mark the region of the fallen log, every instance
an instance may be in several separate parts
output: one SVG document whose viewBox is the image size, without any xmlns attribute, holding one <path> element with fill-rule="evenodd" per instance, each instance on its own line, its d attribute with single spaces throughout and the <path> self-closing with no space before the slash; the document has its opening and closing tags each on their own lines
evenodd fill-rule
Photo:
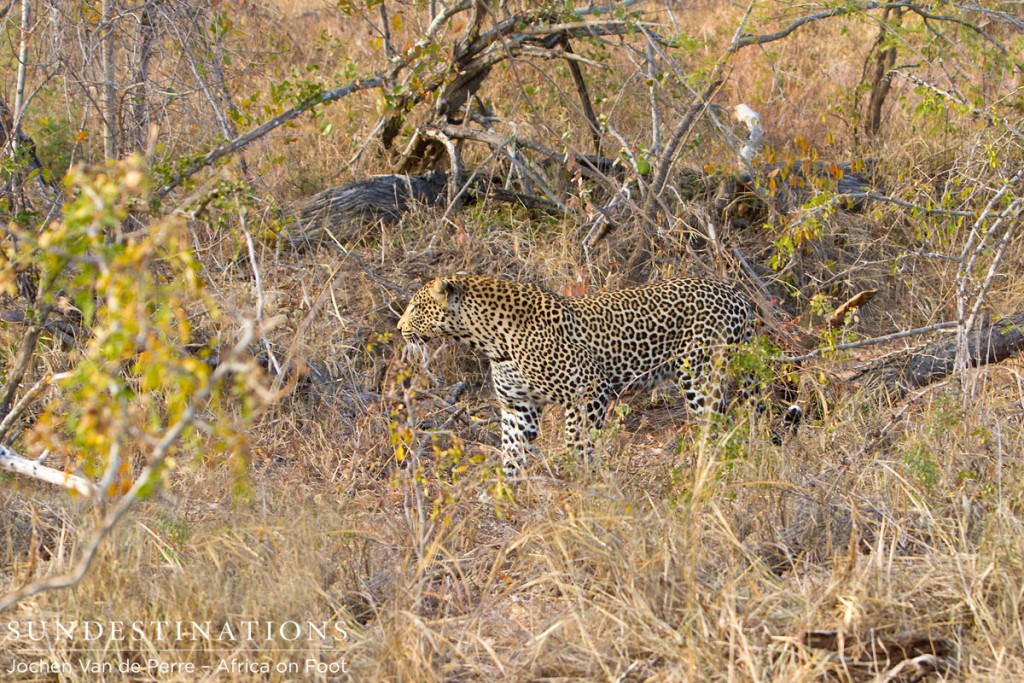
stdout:
<svg viewBox="0 0 1024 683">
<path fill-rule="evenodd" d="M 421 175 L 381 175 L 325 190 L 302 202 L 297 206 L 298 222 L 303 238 L 316 239 L 330 229 L 336 238 L 346 241 L 356 236 L 353 232 L 366 225 L 378 222 L 391 223 L 397 222 L 405 212 L 417 205 L 426 206 L 436 206 L 444 201 L 447 184 L 447 174 L 441 170 Z"/>
<path fill-rule="evenodd" d="M 852 381 L 866 385 L 884 387 L 901 397 L 907 393 L 941 380 L 953 373 L 955 364 L 957 347 L 956 339 L 946 339 L 931 343 L 915 350 L 889 357 L 864 369 L 854 377 Z M 1024 310 L 983 325 L 968 341 L 968 362 L 973 367 L 999 362 L 1024 352 Z"/>
</svg>

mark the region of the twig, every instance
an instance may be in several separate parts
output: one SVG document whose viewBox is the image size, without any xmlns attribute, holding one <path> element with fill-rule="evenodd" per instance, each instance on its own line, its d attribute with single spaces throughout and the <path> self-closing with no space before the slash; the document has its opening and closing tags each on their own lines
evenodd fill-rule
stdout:
<svg viewBox="0 0 1024 683">
<path fill-rule="evenodd" d="M 451 18 L 456 14 L 469 9 L 473 6 L 472 0 L 463 0 L 462 2 L 447 8 L 435 17 L 428 28 L 425 35 L 427 39 L 433 38 L 448 21 Z"/>
<path fill-rule="evenodd" d="M 607 177 L 594 166 L 594 160 L 590 159 L 584 154 L 570 150 L 561 152 L 520 136 L 514 131 L 510 136 L 491 131 L 487 131 L 460 125 L 445 125 L 437 128 L 446 136 L 453 139 L 478 141 L 489 145 L 494 149 L 499 149 L 511 144 L 514 148 L 523 148 L 546 157 L 557 163 L 568 164 L 570 158 L 577 169 L 586 177 L 600 182 L 611 194 L 619 189 L 618 185 L 609 181 Z M 432 127 L 425 126 L 420 129 L 426 131 Z"/>
<path fill-rule="evenodd" d="M 645 204 L 645 213 L 652 211 L 657 200 L 663 192 L 673 163 L 677 156 L 677 149 L 692 127 L 698 116 L 705 111 L 713 96 L 725 80 L 725 69 L 731 57 L 746 44 L 741 42 L 746 35 L 744 29 L 752 13 L 755 2 L 752 0 L 749 4 L 738 24 L 730 44 L 725 53 L 714 66 L 703 92 L 696 95 L 692 106 L 674 131 L 658 161 L 657 173 L 651 185 L 651 191 Z"/>
<path fill-rule="evenodd" d="M 525 158 L 514 153 L 514 149 L 509 150 L 506 146 L 505 152 L 511 164 L 517 168 L 528 178 L 538 185 L 541 190 L 556 207 L 564 214 L 569 215 L 571 210 L 562 202 L 551 189 L 551 185 L 542 178 L 526 163 Z"/>
<path fill-rule="evenodd" d="M 10 0 L 4 8 L 0 10 L 0 19 L 5 19 L 13 7 L 19 0 Z"/>
<path fill-rule="evenodd" d="M 571 45 L 567 37 L 563 41 L 564 54 L 589 126 L 594 146 L 594 155 L 601 156 L 601 137 L 600 126 L 593 108 L 586 83 L 577 60 L 602 68 L 608 68 L 607 65 L 596 63 L 591 60 L 583 60 L 573 53 Z"/>
<path fill-rule="evenodd" d="M 958 343 L 956 367 L 962 369 L 968 366 L 968 347 L 970 335 L 976 322 L 976 312 L 980 309 L 983 298 L 979 297 L 971 311 L 967 310 L 968 289 L 975 263 L 988 246 L 989 240 L 996 232 L 1013 209 L 1017 207 L 1019 199 L 997 215 L 995 221 L 982 233 L 982 227 L 1013 187 L 1024 179 L 1023 167 L 992 196 L 973 224 L 960 256 L 960 265 L 956 296 L 957 318 L 961 325 L 958 331 Z M 1012 233 L 1015 228 L 1011 225 L 1006 231 Z M 989 279 L 994 277 L 994 271 L 990 271 Z"/>
<path fill-rule="evenodd" d="M 918 403 L 927 394 L 948 384 L 952 380 L 945 380 L 928 386 L 906 401 L 904 405 L 897 411 L 883 428 L 853 456 L 845 460 L 842 466 L 844 471 L 859 460 L 865 454 L 877 447 L 902 418 L 910 408 Z M 837 486 L 839 480 L 837 477 Z"/>
<path fill-rule="evenodd" d="M 186 57 L 192 74 L 209 104 L 225 138 L 230 139 L 237 138 L 238 134 L 234 119 L 221 111 L 221 105 L 202 72 L 207 71 L 212 77 L 218 87 L 225 106 L 232 113 L 237 113 L 230 96 L 222 66 L 222 37 L 215 38 L 212 44 L 203 45 L 201 53 L 205 52 L 209 60 L 208 69 L 201 63 L 200 57 L 194 53 L 179 26 L 180 22 L 164 13 L 166 21 L 177 37 L 181 52 Z M 190 16 L 194 35 L 205 36 L 205 31 L 199 20 L 200 14 L 196 13 Z M 248 179 L 249 175 L 245 158 L 243 155 L 240 159 L 240 167 L 244 176 Z"/>
<path fill-rule="evenodd" d="M 1015 16 L 1010 13 L 977 5 L 961 4 L 954 4 L 953 6 L 961 10 L 979 13 L 994 18 L 999 21 L 1012 25 L 1018 29 L 1024 32 L 1024 20 Z"/>
<path fill-rule="evenodd" d="M 651 184 L 651 190 L 645 205 L 645 213 L 653 209 L 667 182 L 673 162 L 677 155 L 677 149 L 692 127 L 699 114 L 703 112 L 714 94 L 724 81 L 724 74 L 726 59 L 722 58 L 716 65 L 711 78 L 703 92 L 698 95 L 690 109 L 675 129 L 659 159 L 657 174 Z"/>
<path fill-rule="evenodd" d="M 885 3 L 873 2 L 844 4 L 829 9 L 800 17 L 782 29 L 773 33 L 758 35 L 745 34 L 737 36 L 730 49 L 734 51 L 752 45 L 761 45 L 785 38 L 806 24 L 838 16 L 878 9 L 906 8 L 916 11 L 912 3 L 906 2 Z"/>
<path fill-rule="evenodd" d="M 562 59 L 566 60 L 573 74 L 580 74 L 579 64 L 584 64 L 591 67 L 608 71 L 610 67 L 606 64 L 584 57 L 573 52 L 566 47 L 561 50 L 528 45 L 517 48 L 517 54 L 522 56 L 535 57 L 548 60 L 555 60 Z M 584 107 L 591 109 L 587 116 L 589 121 L 596 124 L 596 119 L 590 106 L 589 97 L 585 102 Z M 585 83 L 582 89 L 586 93 Z"/>
<path fill-rule="evenodd" d="M 27 331 L 22 339 L 21 345 L 15 358 L 11 363 L 5 379 L 6 383 L 0 396 L 0 417 L 6 418 L 15 395 L 22 379 L 29 369 L 38 340 L 45 328 L 46 321 L 52 311 L 52 306 L 44 304 L 38 314 L 38 322 Z M 41 283 L 36 298 L 38 303 L 42 298 L 45 285 Z"/>
<path fill-rule="evenodd" d="M 919 335 L 939 330 L 956 328 L 960 324 L 956 321 L 948 321 L 928 326 L 894 333 L 886 335 L 833 346 L 826 349 L 818 348 L 804 355 L 784 357 L 779 360 L 788 363 L 795 363 L 814 358 L 826 352 L 841 351 L 853 349 L 872 345 L 883 344 L 903 338 Z"/>
<path fill-rule="evenodd" d="M 985 279 L 968 316 L 964 321 L 964 327 L 968 334 L 973 330 L 986 297 L 997 274 L 999 266 L 1012 239 L 1020 223 L 1019 218 L 1024 203 L 1024 199 L 1017 197 L 1005 213 L 1015 211 L 1008 226 L 995 246 L 995 251 Z"/>
<path fill-rule="evenodd" d="M 953 216 L 958 217 L 973 217 L 976 213 L 969 211 L 943 209 L 927 207 L 889 196 L 873 192 L 853 192 L 842 195 L 843 198 L 863 199 L 871 199 L 884 202 L 892 203 L 902 207 L 916 210 L 926 214 Z"/>
<path fill-rule="evenodd" d="M 262 281 L 256 257 L 254 242 L 246 222 L 246 212 L 243 208 L 239 216 L 240 224 L 246 243 L 249 262 L 253 273 L 257 299 L 256 304 L 256 326 L 260 331 L 260 340 L 268 356 L 268 371 L 272 371 L 275 375 L 281 373 L 281 366 L 275 356 L 263 329 L 264 297 Z"/>
<path fill-rule="evenodd" d="M 296 327 L 292 337 L 292 341 L 284 356 L 283 367 L 289 369 L 294 367 L 301 342 L 305 337 L 306 332 L 318 313 L 325 299 L 325 295 L 330 289 L 337 274 L 345 264 L 348 257 L 360 258 L 339 243 L 338 246 L 344 256 L 326 279 L 324 284 L 310 303 L 308 312 Z M 294 381 L 298 381 L 298 373 L 294 372 L 287 373 L 281 371 L 275 376 L 270 390 L 274 395 L 281 391 L 287 375 L 291 375 Z M 365 270 L 372 275 L 365 263 L 361 262 Z M 307 361 L 307 367 L 311 367 Z"/>
</svg>

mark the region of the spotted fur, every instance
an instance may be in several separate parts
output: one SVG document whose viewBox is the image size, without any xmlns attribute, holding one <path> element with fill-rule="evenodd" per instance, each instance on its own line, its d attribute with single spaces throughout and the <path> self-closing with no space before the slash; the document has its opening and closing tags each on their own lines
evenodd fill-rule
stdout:
<svg viewBox="0 0 1024 683">
<path fill-rule="evenodd" d="M 564 407 L 566 445 L 587 455 L 592 451 L 591 429 L 601 429 L 611 398 L 638 386 L 650 386 L 674 376 L 681 382 L 689 406 L 694 412 L 725 411 L 727 399 L 722 382 L 730 349 L 753 338 L 754 314 L 751 302 L 730 285 L 710 280 L 679 278 L 631 289 L 567 298 L 531 285 L 483 276 L 454 276 L 432 281 L 416 292 L 397 325 L 408 342 L 417 342 L 443 335 L 464 341 L 491 360 L 493 386 L 500 405 L 505 472 L 510 476 L 518 473 L 538 432 L 539 415 L 546 404 L 555 403 Z"/>
</svg>

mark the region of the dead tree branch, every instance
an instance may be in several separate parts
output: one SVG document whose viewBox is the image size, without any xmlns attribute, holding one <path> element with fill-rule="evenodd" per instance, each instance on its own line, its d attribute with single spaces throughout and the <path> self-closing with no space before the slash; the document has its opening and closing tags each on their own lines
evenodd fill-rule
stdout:
<svg viewBox="0 0 1024 683">
<path fill-rule="evenodd" d="M 591 102 L 590 95 L 579 65 L 575 59 L 568 59 L 567 63 L 580 99 L 590 130 L 594 146 L 594 154 L 600 156 L 601 152 L 601 135 L 599 123 Z M 566 57 L 575 56 L 568 38 L 564 38 L 563 46 Z"/>
<path fill-rule="evenodd" d="M 495 66 L 502 62 L 525 56 L 547 59 L 561 58 L 567 61 L 589 125 L 596 149 L 600 149 L 600 130 L 579 65 L 583 63 L 599 66 L 573 52 L 569 40 L 583 36 L 594 37 L 625 34 L 630 29 L 626 23 L 617 19 L 558 23 L 559 16 L 546 9 L 530 10 L 513 14 L 495 22 L 489 30 L 481 29 L 487 13 L 474 10 L 463 37 L 456 45 L 450 63 L 415 88 L 398 97 L 380 127 L 381 140 L 385 147 L 391 147 L 405 120 L 406 112 L 419 103 L 434 97 L 435 101 L 430 125 L 438 128 L 448 124 L 465 124 L 465 107 Z M 421 135 L 404 153 L 400 172 L 428 171 L 443 154 L 441 140 Z"/>
<path fill-rule="evenodd" d="M 43 465 L 41 460 L 33 460 L 19 455 L 7 447 L 0 444 L 0 469 L 62 487 L 74 492 L 88 499 L 95 498 L 97 489 L 94 483 L 84 477 Z"/>
</svg>

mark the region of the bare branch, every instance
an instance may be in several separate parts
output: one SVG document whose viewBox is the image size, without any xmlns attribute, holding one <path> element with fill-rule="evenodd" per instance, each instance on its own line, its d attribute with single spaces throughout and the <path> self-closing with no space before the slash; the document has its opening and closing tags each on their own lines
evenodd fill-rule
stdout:
<svg viewBox="0 0 1024 683">
<path fill-rule="evenodd" d="M 3 418 L 0 422 L 0 442 L 16 421 L 39 395 L 54 382 L 70 376 L 70 373 L 59 373 L 45 376 L 35 383 L 19 400 Z"/>
<path fill-rule="evenodd" d="M 216 148 L 205 155 L 193 161 L 185 170 L 178 174 L 154 194 L 154 198 L 158 203 L 168 194 L 200 170 L 246 147 L 263 136 L 317 106 L 337 100 L 354 93 L 379 87 L 384 83 L 384 76 L 377 76 L 370 79 L 359 80 L 340 88 L 323 92 L 308 98 L 292 109 L 279 115 L 259 126 Z"/>
<path fill-rule="evenodd" d="M 1024 19 L 1004 11 L 988 8 L 977 5 L 955 4 L 954 7 L 965 11 L 976 12 L 995 19 L 1003 23 L 1007 23 L 1015 27 L 1020 30 L 1024 31 Z"/>
<path fill-rule="evenodd" d="M 659 160 L 657 173 L 651 185 L 652 191 L 649 195 L 645 207 L 645 211 L 650 211 L 663 191 L 668 179 L 678 147 L 689 132 L 697 118 L 705 109 L 713 96 L 724 81 L 724 75 L 726 60 L 722 59 L 716 65 L 712 75 L 703 92 L 696 98 L 694 103 L 674 131 Z"/>
<path fill-rule="evenodd" d="M 951 216 L 958 217 L 973 217 L 976 213 L 969 211 L 935 208 L 928 207 L 878 193 L 872 192 L 851 192 L 844 197 L 856 199 L 862 198 L 891 203 L 901 207 L 916 210 L 926 214 Z"/>
<path fill-rule="evenodd" d="M 6 382 L 0 395 L 0 418 L 6 418 L 21 382 L 28 370 L 32 362 L 34 352 L 40 336 L 44 330 L 47 318 L 52 310 L 50 306 L 44 305 L 38 313 L 38 321 L 25 333 L 17 354 L 10 366 L 5 378 Z M 42 298 L 43 286 L 40 285 L 38 300 Z"/>
<path fill-rule="evenodd" d="M 995 278 L 999 273 L 999 267 L 1008 247 L 1020 224 L 1020 216 L 1024 203 L 1024 199 L 1016 198 L 1005 213 L 1014 212 L 1006 229 L 995 246 L 995 251 L 984 281 L 976 297 L 975 301 L 969 314 L 964 321 L 964 328 L 968 334 L 973 330 L 992 284 Z"/>
<path fill-rule="evenodd" d="M 428 28 L 425 35 L 426 39 L 432 39 L 440 30 L 454 15 L 470 9 L 473 5 L 473 0 L 463 0 L 463 1 L 446 9 L 435 17 Z"/>
<path fill-rule="evenodd" d="M 826 353 L 837 351 L 842 351 L 874 345 L 883 344 L 903 338 L 914 336 L 945 329 L 952 329 L 959 326 L 958 321 L 948 321 L 927 326 L 881 336 L 838 345 L 824 349 L 816 349 L 804 355 L 780 358 L 781 362 L 794 363 L 811 359 Z"/>
<path fill-rule="evenodd" d="M 246 243 L 248 258 L 253 275 L 254 286 L 256 295 L 256 310 L 255 321 L 256 327 L 260 329 L 260 340 L 268 358 L 267 363 L 269 371 L 277 374 L 281 374 L 281 367 L 274 354 L 269 341 L 266 336 L 263 321 L 265 301 L 261 275 L 258 264 L 254 241 L 247 224 L 246 212 L 243 208 L 239 213 L 240 226 Z"/>
<path fill-rule="evenodd" d="M 1015 210 L 1019 214 L 1019 199 L 1011 203 L 1009 207 L 996 215 L 996 209 L 1015 186 L 1024 179 L 1024 169 L 1019 169 L 990 199 L 973 224 L 961 252 L 956 297 L 957 317 L 961 325 L 958 331 L 958 342 L 957 365 L 960 370 L 968 367 L 970 351 L 969 347 L 973 329 L 983 300 L 983 293 L 978 296 L 972 309 L 968 311 L 968 295 L 975 265 L 1007 217 Z M 1001 256 L 1001 251 L 1000 256 L 992 265 L 986 284 L 990 284 Z M 1005 232 L 1012 233 L 1016 229 L 1012 224 Z M 996 219 L 983 230 L 986 222 L 992 218 Z"/>
<path fill-rule="evenodd" d="M 730 57 L 742 47 L 740 43 L 744 35 L 743 30 L 752 12 L 754 4 L 752 1 L 748 6 L 738 25 L 730 45 L 725 54 L 718 60 L 713 69 L 703 92 L 696 95 L 690 109 L 677 126 L 657 163 L 657 172 L 651 184 L 651 191 L 645 204 L 645 213 L 651 213 L 663 192 L 676 156 L 677 149 L 689 132 L 697 118 L 705 111 L 713 96 L 725 80 L 725 70 L 729 62 Z"/>
<path fill-rule="evenodd" d="M 760 35 L 744 34 L 735 39 L 728 51 L 733 52 L 751 45 L 761 45 L 783 39 L 807 24 L 835 17 L 877 10 L 905 10 L 919 15 L 922 19 L 954 23 L 974 32 L 1004 54 L 1011 54 L 1006 48 L 975 24 L 956 16 L 934 14 L 927 6 L 909 2 L 894 2 L 890 3 L 869 2 L 865 3 L 848 3 L 800 17 L 778 31 Z M 1011 19 L 1009 14 L 968 6 L 955 6 L 966 11 L 975 11 L 993 16 L 997 16 L 1002 20 L 1019 26 L 1019 22 Z M 1024 70 L 1020 62 L 1014 62 L 1017 70 Z"/>
<path fill-rule="evenodd" d="M 590 99 L 588 88 L 577 60 L 584 63 L 597 64 L 591 60 L 581 58 L 573 52 L 568 37 L 563 42 L 564 53 L 588 123 L 594 145 L 594 154 L 601 155 L 601 142 L 600 127 Z M 604 64 L 598 67 L 607 68 Z"/>
<path fill-rule="evenodd" d="M 891 356 L 861 371 L 855 379 L 876 386 L 884 386 L 901 394 L 931 384 L 969 367 L 976 367 L 1001 361 L 1024 351 L 1024 312 L 1018 312 L 979 327 L 968 339 L 966 345 L 966 363 L 961 366 L 961 343 L 959 339 L 946 339 L 935 341 L 921 348 Z"/>
<path fill-rule="evenodd" d="M 62 487 L 75 492 L 88 499 L 94 498 L 96 494 L 96 487 L 93 482 L 81 476 L 73 474 L 44 465 L 40 461 L 26 458 L 17 454 L 6 446 L 0 445 L 0 469 Z"/>
<path fill-rule="evenodd" d="M 910 8 L 912 4 L 906 2 L 886 3 L 868 2 L 863 4 L 857 3 L 851 3 L 837 6 L 830 9 L 817 12 L 800 17 L 782 29 L 771 33 L 758 35 L 747 34 L 739 35 L 733 42 L 729 49 L 731 53 L 743 48 L 753 45 L 761 45 L 780 40 L 787 37 L 805 25 L 834 17 L 878 9 L 901 8 Z"/>
<path fill-rule="evenodd" d="M 18 0 L 10 0 L 4 8 L 0 10 L 0 19 L 5 18 L 9 14 L 11 10 Z"/>
</svg>

